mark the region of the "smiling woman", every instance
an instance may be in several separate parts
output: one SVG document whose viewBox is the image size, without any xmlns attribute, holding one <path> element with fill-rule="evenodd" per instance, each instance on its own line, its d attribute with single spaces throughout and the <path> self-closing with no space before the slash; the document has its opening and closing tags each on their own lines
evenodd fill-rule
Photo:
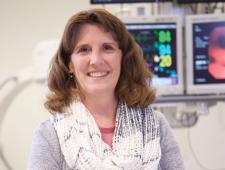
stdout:
<svg viewBox="0 0 225 170">
<path fill-rule="evenodd" d="M 118 44 L 113 38 L 110 32 L 106 32 L 104 29 L 97 25 L 90 24 L 86 24 L 81 27 L 79 33 L 75 42 L 76 42 L 73 54 L 71 56 L 71 61 L 69 65 L 70 69 L 70 72 L 76 74 L 76 79 L 87 101 L 90 98 L 97 97 L 101 95 L 103 100 L 107 99 L 109 95 L 111 98 L 115 98 L 114 90 L 118 81 L 120 75 L 121 59 L 121 51 L 118 46 Z"/>
<path fill-rule="evenodd" d="M 99 169 L 112 170 L 116 169 L 133 170 L 143 169 L 160 170 L 164 169 L 171 170 L 183 170 L 183 163 L 180 154 L 179 148 L 172 134 L 169 126 L 163 115 L 155 111 L 151 108 L 151 104 L 154 100 L 155 96 L 155 90 L 148 86 L 146 79 L 151 78 L 151 74 L 145 65 L 142 51 L 133 39 L 122 22 L 117 18 L 105 10 L 99 9 L 91 9 L 93 10 L 83 11 L 71 17 L 66 26 L 64 32 L 60 45 L 51 63 L 49 72 L 48 85 L 50 92 L 47 98 L 45 105 L 51 114 L 50 119 L 42 123 L 34 133 L 33 142 L 28 167 L 29 170 L 55 169 L 59 170 L 74 169 L 84 170 L 91 169 Z"/>
<path fill-rule="evenodd" d="M 145 67 L 144 60 L 141 49 L 135 42 L 123 23 L 117 18 L 111 14 L 103 10 L 95 10 L 83 11 L 71 17 L 66 25 L 60 46 L 52 62 L 49 77 L 49 89 L 55 93 L 50 94 L 46 106 L 49 110 L 61 112 L 78 96 L 84 95 L 80 83 L 77 79 L 77 75 L 73 74 L 76 68 L 73 68 L 71 63 L 74 59 L 73 55 L 79 54 L 79 56 L 83 56 L 86 51 L 90 50 L 94 44 L 92 44 L 93 39 L 98 39 L 96 41 L 101 38 L 101 41 L 106 40 L 100 49 L 117 48 L 121 51 L 121 66 L 118 71 L 120 75 L 115 89 L 114 90 L 115 95 L 126 102 L 128 106 L 147 106 L 154 101 L 155 95 L 155 90 L 146 86 L 146 79 L 152 76 L 147 67 Z M 87 41 L 87 35 L 93 34 L 89 44 L 80 41 Z M 84 58 L 92 58 L 89 64 L 91 64 L 98 58 L 89 55 L 89 57 L 81 57 Z M 99 36 L 95 36 L 97 30 L 101 35 L 105 34 L 102 38 Z M 91 54 L 92 55 L 99 51 L 95 49 Z M 108 57 L 112 56 L 109 52 L 107 56 Z M 69 78 L 73 75 L 73 79 Z M 114 64 L 114 60 L 111 64 Z M 91 29 L 95 28 L 95 30 Z"/>
</svg>

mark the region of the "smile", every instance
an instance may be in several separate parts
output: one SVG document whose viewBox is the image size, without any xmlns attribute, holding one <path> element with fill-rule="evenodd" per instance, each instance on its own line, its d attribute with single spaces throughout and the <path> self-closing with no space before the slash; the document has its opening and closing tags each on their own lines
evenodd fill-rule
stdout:
<svg viewBox="0 0 225 170">
<path fill-rule="evenodd" d="M 103 77 L 107 76 L 109 72 L 107 71 L 103 72 L 92 72 L 88 73 L 88 76 L 93 77 Z"/>
</svg>

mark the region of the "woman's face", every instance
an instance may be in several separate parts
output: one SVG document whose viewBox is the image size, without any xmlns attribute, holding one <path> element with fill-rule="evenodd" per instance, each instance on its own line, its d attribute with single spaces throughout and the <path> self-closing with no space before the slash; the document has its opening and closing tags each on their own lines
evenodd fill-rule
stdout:
<svg viewBox="0 0 225 170">
<path fill-rule="evenodd" d="M 112 94 L 114 95 L 115 88 L 118 81 L 120 75 L 122 54 L 120 48 L 119 50 L 118 44 L 112 37 L 111 33 L 105 31 L 100 27 L 96 25 L 89 24 L 85 24 L 80 28 L 73 53 L 71 56 L 71 61 L 69 65 L 70 68 L 73 72 L 85 96 L 93 95 Z"/>
</svg>

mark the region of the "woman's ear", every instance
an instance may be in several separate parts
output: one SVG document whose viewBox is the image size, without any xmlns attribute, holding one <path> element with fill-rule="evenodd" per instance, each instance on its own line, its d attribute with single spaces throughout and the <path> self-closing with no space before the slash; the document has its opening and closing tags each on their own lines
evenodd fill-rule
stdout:
<svg viewBox="0 0 225 170">
<path fill-rule="evenodd" d="M 74 73 L 74 67 L 72 62 L 70 60 L 69 65 L 69 73 Z"/>
</svg>

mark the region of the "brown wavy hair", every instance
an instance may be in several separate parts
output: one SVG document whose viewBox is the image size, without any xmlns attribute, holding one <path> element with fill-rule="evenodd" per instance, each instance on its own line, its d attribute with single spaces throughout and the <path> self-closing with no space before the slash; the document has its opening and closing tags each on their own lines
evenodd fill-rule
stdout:
<svg viewBox="0 0 225 170">
<path fill-rule="evenodd" d="M 116 17 L 110 13 L 105 10 L 101 9 L 90 9 L 92 10 L 83 11 L 76 14 L 69 19 L 67 23 L 58 49 L 51 62 L 50 67 L 48 78 L 48 85 L 50 92 L 45 103 L 45 107 L 51 112 L 63 112 L 65 108 L 71 104 L 76 98 L 80 93 L 76 80 L 76 76 L 71 77 L 69 67 L 69 63 L 75 46 L 76 40 L 77 35 L 80 28 L 83 24 L 93 24 L 97 25 L 101 27 L 106 31 L 111 33 L 113 37 L 118 43 L 119 47 L 122 52 L 121 73 L 117 84 L 115 89 L 115 93 L 117 97 L 121 100 L 126 102 L 129 107 L 144 107 L 150 104 L 154 101 L 155 97 L 155 90 L 148 86 L 147 79 L 151 79 L 152 74 L 146 66 L 145 63 L 142 50 L 137 44 L 122 22 Z"/>
</svg>

